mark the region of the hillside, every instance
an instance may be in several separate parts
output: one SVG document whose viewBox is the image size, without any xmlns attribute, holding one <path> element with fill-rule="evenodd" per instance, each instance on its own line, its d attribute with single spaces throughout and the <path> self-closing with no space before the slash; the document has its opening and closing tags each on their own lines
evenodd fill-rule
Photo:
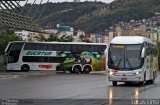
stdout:
<svg viewBox="0 0 160 105">
<path fill-rule="evenodd" d="M 38 5 L 36 4 L 33 5 L 32 9 L 28 15 L 30 16 L 38 23 L 43 27 L 44 26 L 51 26 L 55 27 L 57 23 L 58 24 L 63 25 L 68 25 L 72 26 L 77 29 L 81 29 L 86 31 L 89 32 L 94 32 L 98 33 L 102 32 L 112 25 L 122 21 L 128 21 L 133 19 L 135 20 L 146 19 L 152 17 L 155 13 L 156 12 L 160 12 L 160 0 L 116 0 L 110 4 L 106 4 L 101 2 L 89 2 L 73 3 L 69 2 L 57 3 L 50 3 Z M 24 13 L 26 13 L 25 11 L 32 5 L 28 4 L 24 6 Z"/>
</svg>

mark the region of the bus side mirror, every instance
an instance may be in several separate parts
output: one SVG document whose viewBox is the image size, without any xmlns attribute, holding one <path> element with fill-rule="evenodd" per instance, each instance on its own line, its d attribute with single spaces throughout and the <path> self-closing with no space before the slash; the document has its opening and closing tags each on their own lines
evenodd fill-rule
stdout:
<svg viewBox="0 0 160 105">
<path fill-rule="evenodd" d="M 105 69 L 108 73 L 108 60 L 109 54 L 109 50 L 108 45 L 104 52 L 106 58 L 105 61 Z"/>
<path fill-rule="evenodd" d="M 144 58 L 146 55 L 146 49 L 143 47 L 141 54 L 141 58 Z"/>
<path fill-rule="evenodd" d="M 106 57 L 107 59 L 108 57 L 108 47 L 107 47 L 104 52 Z"/>
</svg>

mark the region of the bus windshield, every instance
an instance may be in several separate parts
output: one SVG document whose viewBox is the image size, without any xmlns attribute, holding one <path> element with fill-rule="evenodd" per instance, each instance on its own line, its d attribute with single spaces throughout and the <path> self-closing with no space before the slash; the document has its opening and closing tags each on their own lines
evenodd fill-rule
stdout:
<svg viewBox="0 0 160 105">
<path fill-rule="evenodd" d="M 112 69 L 121 70 L 130 70 L 137 69 L 141 67 L 141 47 L 142 49 L 141 45 L 111 45 L 109 51 L 109 56 L 108 67 Z"/>
</svg>

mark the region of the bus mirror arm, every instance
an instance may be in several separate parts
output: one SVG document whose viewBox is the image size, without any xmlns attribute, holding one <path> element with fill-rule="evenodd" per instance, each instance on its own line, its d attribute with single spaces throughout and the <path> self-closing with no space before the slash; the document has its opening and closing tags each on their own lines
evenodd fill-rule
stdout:
<svg viewBox="0 0 160 105">
<path fill-rule="evenodd" d="M 108 57 L 108 51 L 109 51 L 108 47 L 107 47 L 104 52 L 106 57 L 107 59 Z"/>
<path fill-rule="evenodd" d="M 146 49 L 143 47 L 141 54 L 141 58 L 144 58 L 146 55 Z"/>
</svg>

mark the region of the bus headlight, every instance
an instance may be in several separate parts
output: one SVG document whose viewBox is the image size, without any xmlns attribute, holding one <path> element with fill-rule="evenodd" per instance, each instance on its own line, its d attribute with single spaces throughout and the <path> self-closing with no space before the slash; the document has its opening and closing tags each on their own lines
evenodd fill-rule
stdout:
<svg viewBox="0 0 160 105">
<path fill-rule="evenodd" d="M 142 73 L 142 70 L 138 71 L 135 73 L 137 75 Z"/>
<path fill-rule="evenodd" d="M 109 75 L 113 75 L 117 73 L 119 71 L 115 70 L 111 70 L 109 73 Z"/>
<path fill-rule="evenodd" d="M 113 75 L 114 73 L 113 72 L 109 72 L 109 75 Z"/>
<path fill-rule="evenodd" d="M 134 73 L 137 75 L 140 74 L 139 70 L 138 72 Z"/>
</svg>

